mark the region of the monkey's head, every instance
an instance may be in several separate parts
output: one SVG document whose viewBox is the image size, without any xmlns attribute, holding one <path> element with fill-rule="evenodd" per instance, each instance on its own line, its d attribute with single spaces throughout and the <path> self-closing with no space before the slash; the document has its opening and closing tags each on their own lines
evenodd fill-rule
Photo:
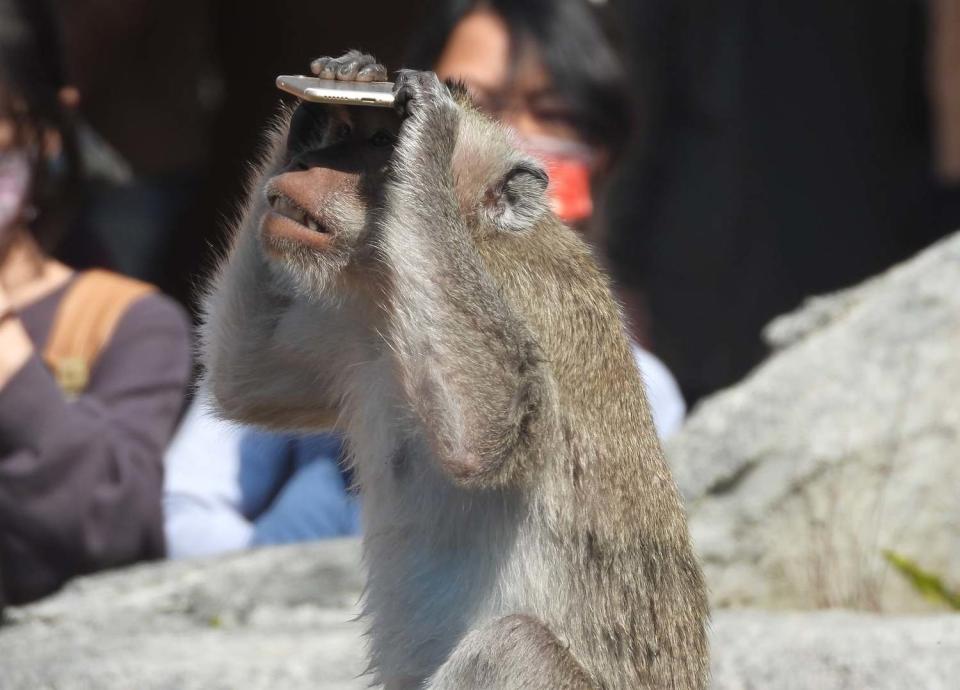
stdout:
<svg viewBox="0 0 960 690">
<path fill-rule="evenodd" d="M 344 108 L 304 102 L 292 112 L 279 153 L 279 160 L 263 189 L 265 202 L 260 228 L 263 245 L 279 272 L 298 292 L 315 295 L 326 290 L 361 253 L 364 239 L 383 200 L 383 188 L 400 123 L 398 116 L 390 110 L 364 107 Z"/>
<path fill-rule="evenodd" d="M 400 170 L 394 153 L 401 127 L 401 116 L 387 108 L 334 106 L 303 102 L 291 114 L 277 158 L 263 188 L 263 205 L 260 226 L 261 240 L 280 280 L 306 300 L 353 287 L 367 288 L 377 268 L 376 247 L 379 225 L 388 221 L 386 187 L 392 175 L 431 175 L 431 170 Z M 459 85 L 447 85 L 460 111 L 451 167 L 456 198 L 471 239 L 479 246 L 492 244 L 501 236 L 506 238 L 523 234 L 551 216 L 546 192 L 547 177 L 541 166 L 516 148 L 509 132 L 479 112 Z M 431 180 L 423 179 L 424 194 L 431 193 Z M 401 203 L 416 204 L 420 200 L 410 197 Z"/>
</svg>

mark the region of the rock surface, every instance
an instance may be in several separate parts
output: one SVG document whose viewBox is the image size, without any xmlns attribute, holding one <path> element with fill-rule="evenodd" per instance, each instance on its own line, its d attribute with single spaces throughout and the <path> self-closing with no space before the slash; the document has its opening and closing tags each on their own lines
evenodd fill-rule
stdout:
<svg viewBox="0 0 960 690">
<path fill-rule="evenodd" d="M 712 688 L 719 690 L 903 690 L 907 689 L 944 690 L 956 687 L 960 664 L 960 615 L 890 616 L 837 610 L 812 612 L 778 613 L 752 610 L 716 612 L 712 635 Z"/>
<path fill-rule="evenodd" d="M 715 605 L 810 609 L 830 606 L 896 612 L 917 612 L 934 608 L 883 560 L 882 551 L 889 548 L 960 589 L 960 237 L 958 233 L 887 273 L 837 295 L 811 300 L 806 307 L 773 322 L 766 333 L 776 352 L 742 383 L 702 403 L 666 450 L 689 509 L 692 537 L 703 561 Z"/>
<path fill-rule="evenodd" d="M 77 580 L 61 593 L 39 604 L 9 611 L 7 624 L 0 626 L 0 690 L 130 690 L 359 690 L 366 687 L 361 623 L 352 621 L 361 587 L 358 544 L 346 541 L 262 550 L 215 560 L 159 563 Z M 714 687 L 720 690 L 755 689 L 813 690 L 921 688 L 931 690 L 953 688 L 960 673 L 960 616 L 890 617 L 840 611 L 772 614 L 757 611 L 717 612 L 712 629 Z"/>
<path fill-rule="evenodd" d="M 57 595 L 32 606 L 9 610 L 0 632 L 0 690 L 274 690 L 366 688 L 367 683 L 357 680 L 364 667 L 360 624 L 351 621 L 362 586 L 357 545 L 351 541 L 333 541 L 316 545 L 258 550 L 220 559 L 153 563 L 75 580 Z"/>
</svg>

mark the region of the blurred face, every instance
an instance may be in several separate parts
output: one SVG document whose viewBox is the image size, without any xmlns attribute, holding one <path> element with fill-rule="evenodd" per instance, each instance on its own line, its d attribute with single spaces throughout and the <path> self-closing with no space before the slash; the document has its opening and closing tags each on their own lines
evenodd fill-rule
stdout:
<svg viewBox="0 0 960 690">
<path fill-rule="evenodd" d="M 28 129 L 23 126 L 23 115 L 25 114 L 22 100 L 11 95 L 4 86 L 0 83 L 0 155 L 8 154 L 17 149 L 25 149 L 25 144 L 33 139 Z"/>
<path fill-rule="evenodd" d="M 436 71 L 441 79 L 456 78 L 464 82 L 479 106 L 514 129 L 523 136 L 550 136 L 579 142 L 578 133 L 572 124 L 569 111 L 553 88 L 552 81 L 533 45 L 522 45 L 515 61 L 511 52 L 511 39 L 508 28 L 501 17 L 488 10 L 476 10 L 468 15 L 455 27 L 436 66 Z"/>
<path fill-rule="evenodd" d="M 19 220 L 28 195 L 31 173 L 30 161 L 18 140 L 18 128 L 14 119 L 6 113 L 12 112 L 12 106 L 0 91 L 0 250 L 4 249 L 3 244 L 9 230 L 13 228 Z"/>
<path fill-rule="evenodd" d="M 556 90 L 534 44 L 528 41 L 512 47 L 509 28 L 500 16 L 487 9 L 478 9 L 465 16 L 455 27 L 434 69 L 441 79 L 453 78 L 462 81 L 479 107 L 517 132 L 522 146 L 544 163 L 550 178 L 550 197 L 554 212 L 567 223 L 577 224 L 592 215 L 591 180 L 603 171 L 605 157 L 602 152 L 584 142 L 575 127 L 570 109 Z M 515 47 L 520 52 L 511 54 Z"/>
</svg>

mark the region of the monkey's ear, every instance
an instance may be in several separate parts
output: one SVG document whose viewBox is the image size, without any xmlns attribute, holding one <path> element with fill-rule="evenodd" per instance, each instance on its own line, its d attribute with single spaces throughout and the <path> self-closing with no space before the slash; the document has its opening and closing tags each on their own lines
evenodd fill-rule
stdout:
<svg viewBox="0 0 960 690">
<path fill-rule="evenodd" d="M 548 183 L 548 177 L 545 171 L 531 162 L 521 162 L 512 168 L 488 193 L 485 200 L 486 210 L 495 224 L 502 229 L 516 231 L 532 227 L 549 209 L 546 192 Z"/>
</svg>

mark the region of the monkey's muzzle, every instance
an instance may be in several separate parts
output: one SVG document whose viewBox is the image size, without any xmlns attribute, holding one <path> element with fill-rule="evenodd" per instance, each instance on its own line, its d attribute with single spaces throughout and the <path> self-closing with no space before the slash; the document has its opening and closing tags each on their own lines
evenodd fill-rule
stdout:
<svg viewBox="0 0 960 690">
<path fill-rule="evenodd" d="M 265 239 L 285 242 L 294 242 L 319 250 L 327 249 L 333 237 L 323 223 L 287 196 L 279 192 L 272 192 L 267 195 L 270 209 L 263 218 L 261 229 Z"/>
</svg>

